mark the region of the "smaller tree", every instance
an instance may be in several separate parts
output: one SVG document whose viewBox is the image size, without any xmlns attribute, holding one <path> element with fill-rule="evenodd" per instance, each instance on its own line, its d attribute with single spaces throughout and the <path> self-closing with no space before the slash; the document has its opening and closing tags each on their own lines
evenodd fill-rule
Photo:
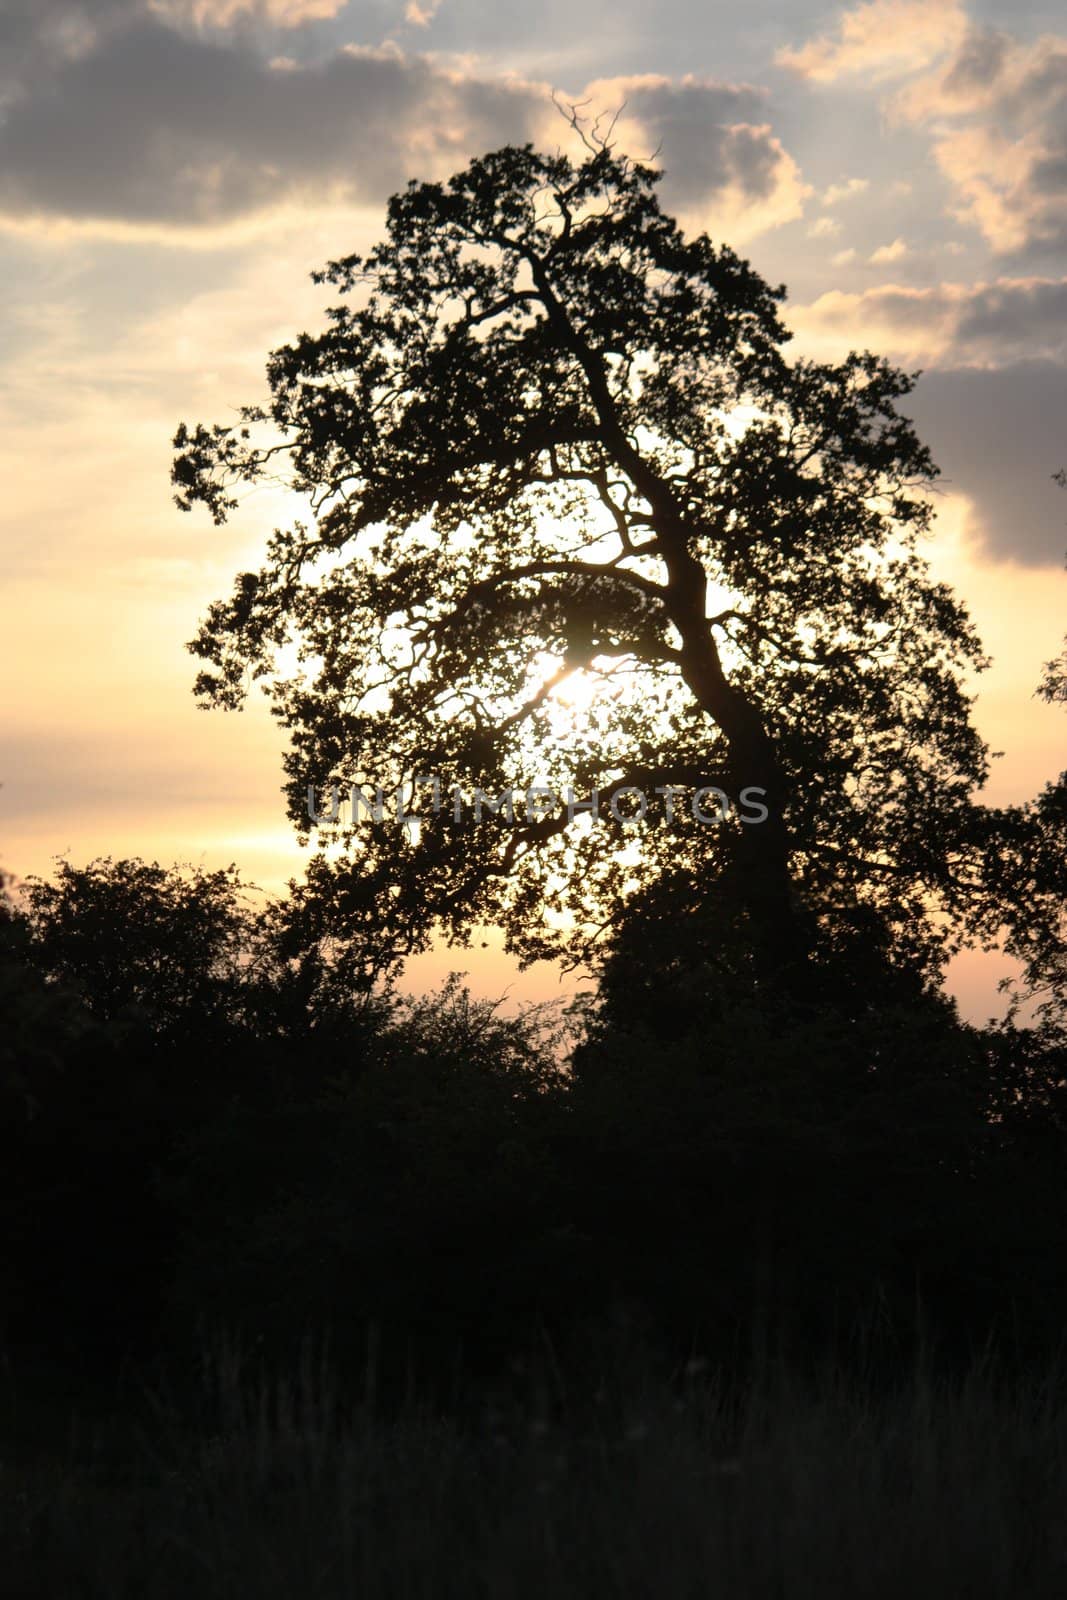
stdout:
<svg viewBox="0 0 1067 1600">
<path fill-rule="evenodd" d="M 159 1033 L 172 1030 L 183 1021 L 224 1013 L 239 973 L 252 926 L 245 899 L 250 886 L 242 883 L 235 867 L 209 872 L 198 869 L 166 868 L 134 859 L 103 858 L 81 868 L 60 860 L 53 883 L 34 877 L 27 880 L 27 921 L 33 965 L 51 981 L 61 981 L 79 994 L 89 1011 L 101 1021 L 141 1021 Z"/>
<path fill-rule="evenodd" d="M 12 878 L 0 869 L 0 1086 L 6 1130 L 10 1132 L 38 1116 L 64 1072 L 71 1051 L 93 1031 L 93 1019 L 76 994 L 66 986 L 49 983 L 32 963 L 30 923 L 12 895 Z"/>
</svg>

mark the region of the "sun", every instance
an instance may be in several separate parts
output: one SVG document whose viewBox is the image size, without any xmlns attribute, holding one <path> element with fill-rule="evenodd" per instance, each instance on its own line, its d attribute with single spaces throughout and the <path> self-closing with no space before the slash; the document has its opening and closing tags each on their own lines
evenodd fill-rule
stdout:
<svg viewBox="0 0 1067 1600">
<path fill-rule="evenodd" d="M 624 694 L 627 676 L 625 661 L 614 657 L 595 657 L 588 665 L 568 671 L 563 657 L 546 653 L 538 660 L 538 673 L 541 679 L 544 701 L 555 739 L 564 744 L 587 728 L 597 709 L 617 701 Z"/>
<path fill-rule="evenodd" d="M 604 694 L 604 676 L 581 669 L 577 669 L 553 689 L 550 696 L 555 703 L 566 708 L 577 717 L 588 713 L 597 699 Z"/>
</svg>

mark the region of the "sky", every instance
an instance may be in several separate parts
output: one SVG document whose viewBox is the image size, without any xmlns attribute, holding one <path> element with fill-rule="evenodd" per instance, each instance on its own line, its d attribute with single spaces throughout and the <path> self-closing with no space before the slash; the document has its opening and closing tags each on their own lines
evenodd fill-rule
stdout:
<svg viewBox="0 0 1067 1600">
<path fill-rule="evenodd" d="M 907 404 L 942 471 L 930 558 L 967 602 L 994 664 L 976 684 L 975 721 L 999 757 L 985 796 L 995 804 L 1029 799 L 1066 764 L 1063 712 L 1033 698 L 1043 663 L 1057 654 L 1067 622 L 1067 496 L 1050 481 L 1067 459 L 1067 32 L 1051 5 L 884 0 L 844 7 L 796 1 L 551 0 L 529 7 L 428 0 L 0 0 L 0 685 L 0 866 L 21 877 L 105 854 L 218 866 L 232 862 L 271 893 L 303 867 L 280 792 L 282 737 L 262 701 L 235 715 L 199 710 L 191 693 L 196 664 L 184 648 L 205 610 L 258 555 L 283 511 L 270 487 L 255 489 L 224 528 L 175 510 L 168 473 L 176 424 L 232 420 L 236 407 L 263 397 L 266 353 L 323 320 L 330 291 L 311 284 L 311 270 L 380 238 L 385 200 L 410 178 L 445 178 L 474 156 L 511 142 L 555 148 L 567 131 L 552 98 L 615 116 L 619 146 L 665 168 L 660 198 L 686 228 L 737 248 L 771 283 L 785 283 L 794 352 L 833 359 L 866 347 L 923 374 Z M 464 967 L 475 991 L 526 999 L 559 994 L 558 974 L 543 965 L 519 976 L 490 938 L 487 950 L 436 952 L 411 965 L 412 987 Z M 969 956 L 950 975 L 964 1012 L 979 1020 L 997 1009 L 998 958 Z"/>
</svg>

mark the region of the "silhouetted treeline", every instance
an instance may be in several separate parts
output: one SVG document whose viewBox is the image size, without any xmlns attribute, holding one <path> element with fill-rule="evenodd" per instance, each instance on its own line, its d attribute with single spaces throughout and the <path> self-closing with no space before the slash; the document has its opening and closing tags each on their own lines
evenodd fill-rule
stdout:
<svg viewBox="0 0 1067 1600">
<path fill-rule="evenodd" d="M 97 1378 L 161 1355 L 186 1360 L 204 1329 L 232 1328 L 264 1353 L 290 1353 L 305 1333 L 330 1333 L 338 1359 L 358 1362 L 371 1329 L 385 1354 L 384 1381 L 402 1384 L 410 1370 L 445 1385 L 454 1366 L 496 1376 L 540 1327 L 565 1351 L 593 1319 L 623 1303 L 670 1346 L 742 1361 L 759 1337 L 780 1342 L 802 1362 L 846 1341 L 858 1318 L 873 1317 L 889 1361 L 908 1354 L 918 1306 L 948 1356 L 970 1352 L 992 1334 L 1009 1358 L 1053 1348 L 1067 1313 L 1067 1177 L 1063 1043 L 1046 1030 L 966 1028 L 949 1003 L 886 964 L 870 927 L 822 952 L 804 1003 L 761 996 L 712 915 L 671 919 L 668 894 L 620 927 L 575 1042 L 550 1007 L 507 1018 L 451 981 L 438 994 L 412 1001 L 387 984 L 352 984 L 328 947 L 298 940 L 284 904 L 256 911 L 236 872 L 169 871 L 137 861 L 104 861 L 29 885 L 2 903 L 0 939 L 4 1340 L 15 1362 Z"/>
</svg>

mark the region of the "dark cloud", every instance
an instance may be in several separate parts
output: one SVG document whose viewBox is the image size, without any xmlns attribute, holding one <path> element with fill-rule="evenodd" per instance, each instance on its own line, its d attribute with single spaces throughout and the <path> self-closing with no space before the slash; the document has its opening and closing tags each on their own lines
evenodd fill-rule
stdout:
<svg viewBox="0 0 1067 1600">
<path fill-rule="evenodd" d="M 656 142 L 663 145 L 662 164 L 667 168 L 663 194 L 682 207 L 699 202 L 734 183 L 754 198 L 768 198 L 776 185 L 781 157 L 781 146 L 767 133 L 765 95 L 750 87 L 725 84 L 682 84 L 663 83 L 630 89 L 626 105 L 645 125 Z"/>
<path fill-rule="evenodd" d="M 104 28 L 113 22 L 134 17 L 140 8 L 140 0 L 8 0 L 0 5 L 0 117 L 6 104 L 26 92 L 36 77 L 51 64 L 90 46 Z"/>
<path fill-rule="evenodd" d="M 980 286 L 961 304 L 953 344 L 957 350 L 981 356 L 1007 352 L 1062 353 L 1067 357 L 1067 279 L 1058 281 L 1024 280 Z"/>
<path fill-rule="evenodd" d="M 318 65 L 273 67 L 248 44 L 178 33 L 161 23 L 145 19 L 111 33 L 99 47 L 55 65 L 12 107 L 0 129 L 0 208 L 12 213 L 186 224 L 221 222 L 299 194 L 340 193 L 351 199 L 381 198 L 439 153 L 465 159 L 471 151 L 526 137 L 543 98 L 527 88 L 445 75 L 426 61 L 386 50 L 344 49 Z M 419 160 L 410 158 L 414 134 L 420 134 Z"/>
<path fill-rule="evenodd" d="M 1026 360 L 1067 359 L 1067 279 L 1002 278 L 990 283 L 968 286 L 946 283 L 923 289 L 887 285 L 856 293 L 832 291 L 793 313 L 796 330 L 811 337 L 830 335 L 871 342 L 907 364 L 1004 366 Z"/>
<path fill-rule="evenodd" d="M 950 96 L 979 87 L 989 86 L 1001 73 L 1011 47 L 1011 41 L 1007 35 L 993 30 L 973 30 L 964 40 L 943 81 L 943 87 Z"/>
<path fill-rule="evenodd" d="M 618 114 L 617 139 L 632 156 L 653 161 L 665 174 L 660 196 L 667 209 L 678 214 L 685 227 L 727 228 L 731 237 L 741 240 L 799 216 L 811 188 L 803 182 L 797 165 L 770 127 L 767 92 L 752 86 L 685 76 L 679 79 L 647 74 L 594 80 L 584 91 L 586 102 L 605 116 Z"/>
<path fill-rule="evenodd" d="M 983 545 L 991 557 L 1036 567 L 1062 568 L 1067 542 L 1067 495 L 1050 481 L 1053 473 L 1067 462 L 1067 367 L 1050 361 L 1030 361 L 993 369 L 966 368 L 925 373 L 905 405 L 943 472 L 943 488 L 964 494 L 972 500 Z"/>
<path fill-rule="evenodd" d="M 0 39 L 6 44 L 59 36 L 63 29 L 95 28 L 121 16 L 132 17 L 148 9 L 145 0 L 7 0 L 0 14 Z"/>
<path fill-rule="evenodd" d="M 282 27 L 298 26 L 302 22 L 330 17 L 344 9 L 350 0 L 4 0 L 0 21 L 0 42 L 10 47 L 43 44 L 61 53 L 117 23 L 151 16 L 178 27 L 225 28 L 251 20 Z M 390 0 L 373 0 L 373 10 L 384 9 Z"/>
<path fill-rule="evenodd" d="M 0 211 L 13 215 L 187 227 L 218 224 L 291 200 L 379 201 L 414 175 L 444 176 L 487 148 L 539 138 L 553 113 L 546 88 L 514 78 L 493 79 L 448 70 L 426 57 L 404 55 L 394 46 L 347 46 L 318 61 L 269 60 L 255 34 L 177 28 L 129 0 L 95 0 L 94 17 L 115 22 L 39 59 L 0 119 Z M 767 126 L 764 96 L 745 86 L 640 78 L 601 81 L 597 87 L 610 98 L 616 91 L 651 146 L 661 146 L 667 204 L 683 209 L 727 196 L 734 211 L 749 206 L 770 225 L 797 214 L 805 191 L 794 164 Z M 266 11 L 330 4 L 333 0 L 256 0 Z M 228 15 L 238 0 L 187 0 L 195 8 L 210 4 L 216 17 Z M 59 0 L 47 0 L 54 18 L 72 14 Z"/>
</svg>

